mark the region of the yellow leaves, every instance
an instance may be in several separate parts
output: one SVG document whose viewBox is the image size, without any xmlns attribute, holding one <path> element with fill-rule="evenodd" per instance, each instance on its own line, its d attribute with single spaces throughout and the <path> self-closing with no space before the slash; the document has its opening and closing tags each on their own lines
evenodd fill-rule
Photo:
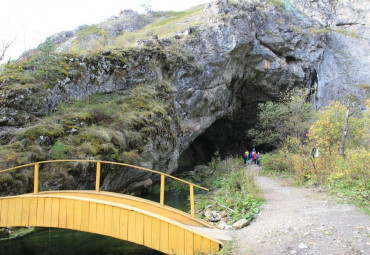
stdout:
<svg viewBox="0 0 370 255">
<path fill-rule="evenodd" d="M 310 144 L 315 147 L 323 149 L 323 152 L 330 151 L 334 151 L 338 149 L 340 142 L 344 121 L 346 107 L 339 102 L 333 102 L 330 106 L 325 108 L 318 113 L 318 118 L 316 122 L 310 127 L 308 136 Z M 347 147 L 353 147 L 366 146 L 366 141 L 367 133 L 365 126 L 365 122 L 363 118 L 357 118 L 352 115 L 349 119 L 348 128 L 348 134 L 346 143 Z"/>
</svg>

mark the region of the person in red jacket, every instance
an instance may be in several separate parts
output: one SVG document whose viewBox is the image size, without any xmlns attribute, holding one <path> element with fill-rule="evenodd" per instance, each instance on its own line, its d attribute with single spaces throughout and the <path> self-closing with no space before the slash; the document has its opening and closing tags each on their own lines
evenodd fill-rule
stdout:
<svg viewBox="0 0 370 255">
<path fill-rule="evenodd" d="M 255 151 L 253 154 L 253 163 L 256 164 L 257 162 L 257 155 Z"/>
</svg>

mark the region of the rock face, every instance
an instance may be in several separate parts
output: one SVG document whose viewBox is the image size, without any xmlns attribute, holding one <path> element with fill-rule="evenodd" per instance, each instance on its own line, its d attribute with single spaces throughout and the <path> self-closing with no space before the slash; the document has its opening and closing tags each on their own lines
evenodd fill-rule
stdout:
<svg viewBox="0 0 370 255">
<path fill-rule="evenodd" d="M 245 130 L 255 125 L 258 103 L 279 99 L 283 93 L 296 87 L 307 88 L 317 107 L 325 106 L 332 100 L 344 97 L 349 93 L 364 96 L 362 85 L 368 84 L 370 79 L 369 36 L 369 1 L 339 0 L 284 1 L 280 4 L 276 1 L 242 1 L 235 3 L 223 0 L 206 5 L 197 24 L 179 32 L 172 38 L 141 41 L 138 48 L 118 54 L 106 51 L 95 58 L 66 56 L 66 62 L 72 67 L 65 76 L 50 88 L 43 90 L 32 88 L 23 88 L 17 91 L 6 89 L 12 81 L 5 79 L 1 84 L 0 136 L 10 141 L 13 130 L 56 110 L 56 106 L 62 102 L 68 102 L 70 98 L 85 99 L 97 93 L 112 93 L 130 88 L 145 82 L 168 81 L 174 92 L 174 109 L 178 120 L 175 143 L 170 143 L 163 137 L 149 139 L 141 155 L 142 165 L 171 173 L 179 167 L 207 163 L 214 151 L 219 150 L 221 155 L 238 154 L 249 145 L 245 137 Z M 147 24 L 150 19 L 140 23 L 134 22 L 138 17 L 134 12 L 126 11 L 118 17 L 114 17 L 98 26 L 108 32 L 109 36 L 115 37 L 124 31 L 133 31 Z M 56 52 L 61 52 L 70 47 L 75 39 L 87 27 L 81 27 L 72 32 L 65 32 L 52 37 L 59 45 Z M 106 177 L 102 185 L 120 191 L 129 184 L 125 182 L 125 175 Z M 88 35 L 79 41 L 82 45 L 102 38 Z M 140 175 L 133 181 L 139 182 L 150 178 L 146 175 Z M 157 150 L 161 144 L 167 147 L 162 150 Z"/>
<path fill-rule="evenodd" d="M 338 1 L 320 0 L 308 1 L 294 0 L 294 7 L 320 22 L 326 31 L 325 38 L 325 50 L 318 71 L 318 81 L 316 98 L 314 99 L 318 108 L 328 105 L 329 101 L 341 99 L 347 95 L 352 94 L 356 96 L 361 100 L 369 96 L 369 92 L 364 88 L 369 84 L 370 78 L 370 73 L 367 71 L 370 67 L 370 55 L 369 51 L 370 31 L 369 23 L 370 21 L 370 0 L 360 1 L 344 0 Z"/>
</svg>

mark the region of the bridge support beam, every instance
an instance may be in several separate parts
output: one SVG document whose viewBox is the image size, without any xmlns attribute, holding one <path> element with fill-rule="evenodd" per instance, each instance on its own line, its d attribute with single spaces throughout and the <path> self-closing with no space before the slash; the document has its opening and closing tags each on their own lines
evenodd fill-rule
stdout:
<svg viewBox="0 0 370 255">
<path fill-rule="evenodd" d="M 190 198 L 191 212 L 191 216 L 194 217 L 195 217 L 194 201 L 194 187 L 191 183 L 190 188 Z"/>
<path fill-rule="evenodd" d="M 160 196 L 160 205 L 163 206 L 164 206 L 164 193 L 165 177 L 162 173 L 161 176 L 161 181 Z"/>
<path fill-rule="evenodd" d="M 96 192 L 99 192 L 100 190 L 100 180 L 101 166 L 101 162 L 98 161 L 97 163 L 96 174 L 96 189 L 95 187 Z"/>
<path fill-rule="evenodd" d="M 34 193 L 38 193 L 39 176 L 39 165 L 37 162 L 34 166 Z"/>
</svg>

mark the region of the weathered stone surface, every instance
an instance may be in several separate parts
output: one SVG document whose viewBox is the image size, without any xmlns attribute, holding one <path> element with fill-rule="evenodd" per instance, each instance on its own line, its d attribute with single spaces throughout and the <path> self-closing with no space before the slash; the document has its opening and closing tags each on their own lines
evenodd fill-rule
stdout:
<svg viewBox="0 0 370 255">
<path fill-rule="evenodd" d="M 219 212 L 216 211 L 211 209 L 212 208 L 209 208 L 205 210 L 204 215 L 208 221 L 213 222 L 217 222 L 221 220 L 221 216 Z"/>
<path fill-rule="evenodd" d="M 249 223 L 249 221 L 245 219 L 241 219 L 239 220 L 232 225 L 232 228 L 235 230 L 240 229 L 248 225 Z"/>
<path fill-rule="evenodd" d="M 232 229 L 232 226 L 228 225 L 226 222 L 221 220 L 217 225 L 217 227 L 221 229 L 228 230 Z"/>
<path fill-rule="evenodd" d="M 152 179 L 148 178 L 142 181 L 136 182 L 131 183 L 127 189 L 130 190 L 134 190 L 138 189 L 138 190 L 147 188 L 151 186 L 153 182 Z"/>
<path fill-rule="evenodd" d="M 299 250 L 300 249 L 308 249 L 308 246 L 306 245 L 302 242 L 298 245 Z"/>
<path fill-rule="evenodd" d="M 343 0 L 338 1 L 322 0 L 307 1 L 299 0 L 294 0 L 294 7 L 298 10 L 303 12 L 323 24 L 322 33 L 324 37 L 324 53 L 318 69 L 317 94 L 315 98 L 315 103 L 317 107 L 322 107 L 328 105 L 330 101 L 344 99 L 348 94 L 353 94 L 362 100 L 369 95 L 363 85 L 369 84 L 370 78 L 370 73 L 367 71 L 370 67 L 370 53 L 369 49 L 370 33 L 370 0 L 361 1 Z M 315 31 L 320 34 L 320 29 Z"/>
</svg>

